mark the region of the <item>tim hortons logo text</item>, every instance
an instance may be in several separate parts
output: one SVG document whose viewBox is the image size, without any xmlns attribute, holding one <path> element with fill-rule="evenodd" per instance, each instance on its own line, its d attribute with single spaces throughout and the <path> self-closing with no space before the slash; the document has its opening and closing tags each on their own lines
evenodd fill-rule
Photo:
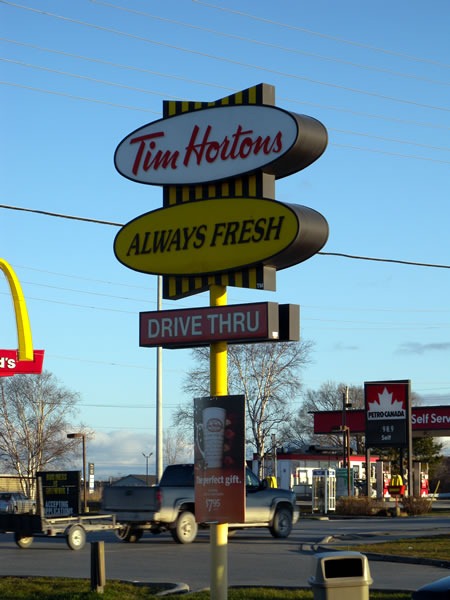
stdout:
<svg viewBox="0 0 450 600">
<path fill-rule="evenodd" d="M 115 166 L 122 175 L 135 181 L 156 185 L 187 184 L 226 179 L 238 175 L 258 170 L 265 166 L 275 164 L 294 147 L 298 138 L 299 126 L 293 114 L 275 107 L 242 105 L 213 107 L 176 115 L 150 123 L 129 134 L 118 146 L 115 153 Z"/>
<path fill-rule="evenodd" d="M 213 137 L 213 127 L 209 125 L 203 129 L 196 125 L 184 150 L 164 150 L 159 147 L 158 142 L 165 137 L 165 133 L 161 131 L 131 138 L 130 145 L 136 144 L 136 152 L 132 167 L 132 172 L 136 177 L 141 169 L 144 172 L 169 169 L 176 170 L 181 163 L 184 167 L 200 166 L 205 162 L 211 164 L 217 161 L 232 161 L 238 159 L 245 159 L 252 155 L 256 156 L 260 155 L 269 156 L 279 154 L 283 147 L 282 140 L 282 132 L 278 131 L 273 137 L 257 135 L 252 129 L 246 129 L 240 124 L 232 135 L 217 139 Z"/>
</svg>

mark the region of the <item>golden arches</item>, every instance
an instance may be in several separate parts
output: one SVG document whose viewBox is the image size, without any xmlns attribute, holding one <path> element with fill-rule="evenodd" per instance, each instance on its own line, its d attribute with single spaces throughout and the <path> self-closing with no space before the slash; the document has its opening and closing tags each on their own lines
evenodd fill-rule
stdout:
<svg viewBox="0 0 450 600">
<path fill-rule="evenodd" d="M 16 322 L 18 341 L 18 357 L 20 361 L 33 361 L 34 355 L 31 330 L 29 320 L 28 313 L 25 300 L 20 283 L 13 269 L 8 262 L 0 258 L 0 270 L 4 273 L 9 285 L 13 301 Z"/>
</svg>

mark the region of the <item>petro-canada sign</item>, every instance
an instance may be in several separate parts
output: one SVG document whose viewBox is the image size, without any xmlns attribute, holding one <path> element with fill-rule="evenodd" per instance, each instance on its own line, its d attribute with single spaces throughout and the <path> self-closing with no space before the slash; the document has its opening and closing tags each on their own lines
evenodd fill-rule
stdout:
<svg viewBox="0 0 450 600">
<path fill-rule="evenodd" d="M 279 178 L 290 175 L 308 166 L 320 157 L 327 145 L 327 133 L 325 127 L 314 118 L 289 112 L 274 106 L 260 105 L 241 105 L 237 106 L 222 106 L 200 109 L 158 120 L 141 127 L 124 138 L 117 147 L 114 158 L 116 169 L 125 177 L 140 183 L 156 185 L 189 185 L 224 180 L 263 169 Z"/>
</svg>

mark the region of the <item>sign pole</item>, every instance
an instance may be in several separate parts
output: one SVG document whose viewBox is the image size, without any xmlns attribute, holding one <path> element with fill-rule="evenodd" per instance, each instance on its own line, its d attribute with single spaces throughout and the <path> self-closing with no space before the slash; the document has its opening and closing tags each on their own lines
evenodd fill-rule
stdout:
<svg viewBox="0 0 450 600">
<path fill-rule="evenodd" d="M 211 560 L 210 582 L 211 594 L 211 600 L 226 600 L 228 595 L 228 551 L 227 547 L 228 539 L 228 523 L 213 523 L 210 528 Z M 210 344 L 210 392 L 211 396 L 220 396 L 227 395 L 228 391 L 227 372 L 227 342 L 221 341 Z M 212 285 L 210 288 L 210 306 L 225 306 L 227 301 L 226 286 Z"/>
</svg>

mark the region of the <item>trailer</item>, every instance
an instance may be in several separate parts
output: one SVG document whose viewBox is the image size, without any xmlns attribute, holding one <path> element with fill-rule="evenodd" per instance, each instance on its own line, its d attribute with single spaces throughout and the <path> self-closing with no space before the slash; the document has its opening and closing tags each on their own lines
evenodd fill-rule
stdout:
<svg viewBox="0 0 450 600">
<path fill-rule="evenodd" d="M 47 537 L 64 536 L 68 547 L 72 550 L 80 550 L 85 546 L 87 533 L 94 532 L 119 530 L 124 526 L 117 523 L 116 514 L 90 514 L 85 512 L 81 515 L 80 506 L 80 471 L 48 471 L 38 473 L 36 479 L 37 496 L 35 505 L 27 511 L 0 513 L 0 533 L 13 533 L 15 542 L 19 548 L 25 549 L 31 546 L 35 537 Z"/>
<path fill-rule="evenodd" d="M 43 517 L 38 514 L 21 513 L 23 514 L 0 514 L 0 533 L 13 533 L 15 542 L 19 548 L 24 549 L 30 547 L 36 537 L 54 537 L 60 535 L 64 536 L 68 547 L 72 550 L 80 550 L 85 546 L 87 533 L 92 532 L 118 530 L 121 526 L 116 521 L 115 515 L 82 515 L 70 517 L 57 517 L 51 518 Z"/>
</svg>

